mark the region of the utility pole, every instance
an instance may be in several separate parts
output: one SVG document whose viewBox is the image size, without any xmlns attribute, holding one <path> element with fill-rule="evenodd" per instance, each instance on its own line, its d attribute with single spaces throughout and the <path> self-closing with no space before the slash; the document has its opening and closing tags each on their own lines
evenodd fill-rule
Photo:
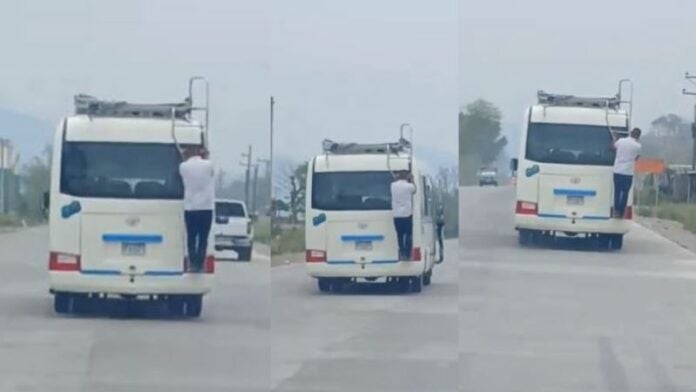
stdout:
<svg viewBox="0 0 696 392">
<path fill-rule="evenodd" d="M 248 147 L 248 153 L 242 153 L 242 158 L 246 158 L 246 162 L 241 162 L 240 165 L 246 167 L 245 182 L 245 204 L 249 207 L 250 197 L 250 174 L 252 163 L 251 165 L 252 157 L 252 147 L 250 144 Z"/>
<path fill-rule="evenodd" d="M 693 180 L 696 175 L 696 104 L 694 107 L 694 121 L 691 128 L 692 134 L 692 172 L 687 174 L 688 178 L 687 203 L 690 202 L 692 189 L 692 185 Z M 685 79 L 689 82 L 695 85 L 696 76 L 691 75 L 687 72 L 685 75 Z M 685 95 L 696 95 L 696 92 L 688 91 L 684 88 L 681 92 Z"/>
<path fill-rule="evenodd" d="M 252 213 L 256 214 L 257 202 L 257 192 L 258 172 L 259 164 L 257 163 L 253 165 L 254 169 L 252 192 L 251 209 Z"/>
<path fill-rule="evenodd" d="M 7 161 L 11 160 L 10 159 L 9 152 L 10 145 L 10 141 L 8 139 L 0 138 L 0 214 L 6 214 L 6 175 L 5 173 L 8 169 Z"/>
<path fill-rule="evenodd" d="M 270 156 L 269 163 L 270 169 L 269 173 L 271 186 L 270 185 L 271 203 L 271 233 L 273 236 L 274 230 L 274 218 L 276 213 L 276 209 L 275 194 L 273 184 L 273 169 L 274 147 L 274 112 L 275 100 L 272 95 L 270 98 Z"/>
</svg>

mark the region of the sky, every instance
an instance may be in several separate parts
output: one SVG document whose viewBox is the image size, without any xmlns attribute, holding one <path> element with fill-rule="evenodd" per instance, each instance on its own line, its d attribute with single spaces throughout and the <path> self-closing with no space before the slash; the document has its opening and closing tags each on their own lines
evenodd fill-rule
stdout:
<svg viewBox="0 0 696 392">
<path fill-rule="evenodd" d="M 381 0 L 327 1 L 313 0 L 275 0 L 272 5 L 271 78 L 276 104 L 276 133 L 274 155 L 290 161 L 305 161 L 321 152 L 321 142 L 324 138 L 347 142 L 385 142 L 398 140 L 400 123 L 410 123 L 414 131 L 414 152 L 427 152 L 432 155 L 451 156 L 456 165 L 457 149 L 457 0 Z"/>
<path fill-rule="evenodd" d="M 682 88 L 695 87 L 683 79 L 686 71 L 696 72 L 696 26 L 693 22 L 696 15 L 696 1 L 663 0 L 657 3 L 628 0 L 603 1 L 599 0 L 569 1 L 549 0 L 465 2 L 460 0 L 459 13 L 459 107 L 479 98 L 484 98 L 496 104 L 503 111 L 503 122 L 520 127 L 525 107 L 535 102 L 537 90 L 542 89 L 553 92 L 582 95 L 615 95 L 620 78 L 631 78 L 635 85 L 633 125 L 648 129 L 651 121 L 663 114 L 673 112 L 692 120 L 696 98 L 682 95 Z"/>
<path fill-rule="evenodd" d="M 2 52 L 0 79 L 0 107 L 36 117 L 51 124 L 57 124 L 61 117 L 73 112 L 73 94 L 85 93 L 109 99 L 149 102 L 165 102 L 182 100 L 188 93 L 188 77 L 196 75 L 206 76 L 210 80 L 211 96 L 210 133 L 212 156 L 218 166 L 226 171 L 241 173 L 240 154 L 252 143 L 255 156 L 268 158 L 269 154 L 270 40 L 270 0 L 199 0 L 194 2 L 183 0 L 121 0 L 117 1 L 71 0 L 62 1 L 46 0 L 5 0 L 0 18 L 0 45 Z"/>
</svg>

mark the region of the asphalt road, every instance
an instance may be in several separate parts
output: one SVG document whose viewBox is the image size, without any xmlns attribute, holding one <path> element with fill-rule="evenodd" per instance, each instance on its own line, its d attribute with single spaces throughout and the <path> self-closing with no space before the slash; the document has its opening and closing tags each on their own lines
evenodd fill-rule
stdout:
<svg viewBox="0 0 696 392">
<path fill-rule="evenodd" d="M 601 391 L 615 392 L 644 391 L 696 391 L 696 255 L 636 224 L 625 239 L 623 252 L 613 253 L 587 250 L 579 243 L 570 241 L 550 249 L 520 249 L 513 226 L 514 187 L 495 188 L 462 188 L 460 194 L 459 311 L 460 391 L 482 392 Z"/>
<path fill-rule="evenodd" d="M 52 298 L 47 291 L 47 228 L 38 228 L 20 232 L 0 235 L 0 392 L 53 391 L 57 392 L 174 391 L 186 392 L 231 391 L 268 391 L 270 374 L 269 257 L 265 255 L 250 263 L 221 262 L 217 264 L 216 287 L 205 299 L 202 318 L 197 320 L 174 320 L 145 314 L 141 317 L 118 319 L 103 315 L 72 317 L 56 316 L 52 309 Z"/>
<path fill-rule="evenodd" d="M 457 387 L 458 338 L 457 333 L 457 240 L 446 242 L 446 260 L 436 267 L 431 285 L 418 294 L 390 294 L 381 286 L 367 284 L 355 286 L 345 294 L 323 294 L 318 292 L 316 281 L 307 275 L 303 265 L 291 264 L 272 268 L 272 391 L 312 392 L 359 391 L 363 392 L 454 391 Z"/>
</svg>

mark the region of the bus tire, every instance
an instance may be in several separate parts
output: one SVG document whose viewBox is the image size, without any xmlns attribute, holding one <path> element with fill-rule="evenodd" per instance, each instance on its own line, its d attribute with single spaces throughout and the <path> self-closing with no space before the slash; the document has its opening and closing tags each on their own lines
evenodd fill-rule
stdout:
<svg viewBox="0 0 696 392">
<path fill-rule="evenodd" d="M 54 311 L 58 314 L 67 314 L 71 312 L 72 304 L 72 296 L 68 293 L 60 292 L 54 293 Z"/>
<path fill-rule="evenodd" d="M 238 254 L 238 261 L 251 261 L 252 250 L 252 246 L 247 248 L 239 249 Z"/>
<path fill-rule="evenodd" d="M 199 294 L 197 295 L 188 295 L 185 300 L 186 310 L 185 315 L 192 318 L 197 318 L 201 316 L 202 310 L 202 300 L 203 296 Z"/>
<path fill-rule="evenodd" d="M 185 314 L 185 301 L 182 295 L 170 295 L 167 300 L 167 306 L 169 311 L 171 315 L 179 317 L 183 317 Z"/>
<path fill-rule="evenodd" d="M 331 286 L 330 281 L 328 278 L 319 278 L 317 279 L 319 291 L 322 292 L 328 292 L 331 290 Z"/>
<path fill-rule="evenodd" d="M 411 292 L 415 293 L 419 293 L 422 291 L 424 280 L 424 276 L 423 274 L 418 276 L 412 277 L 410 278 L 411 288 Z"/>
<path fill-rule="evenodd" d="M 427 286 L 431 284 L 431 280 L 433 272 L 432 268 L 431 270 L 430 270 L 426 273 L 425 274 L 423 278 L 423 285 Z"/>
<path fill-rule="evenodd" d="M 614 234 L 609 236 L 609 244 L 610 242 L 609 248 L 612 250 L 621 250 L 623 245 L 623 235 L 621 234 Z"/>
<path fill-rule="evenodd" d="M 518 241 L 521 246 L 529 246 L 533 244 L 534 240 L 534 233 L 532 230 L 526 229 L 519 229 L 518 232 Z"/>
</svg>

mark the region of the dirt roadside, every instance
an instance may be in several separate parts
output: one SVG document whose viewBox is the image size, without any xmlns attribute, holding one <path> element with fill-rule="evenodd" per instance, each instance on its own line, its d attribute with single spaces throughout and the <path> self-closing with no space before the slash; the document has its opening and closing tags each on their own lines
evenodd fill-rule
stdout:
<svg viewBox="0 0 696 392">
<path fill-rule="evenodd" d="M 678 222 L 656 218 L 648 217 L 636 217 L 636 222 L 651 230 L 676 243 L 682 247 L 696 253 L 696 234 L 684 229 L 682 224 Z"/>
</svg>

